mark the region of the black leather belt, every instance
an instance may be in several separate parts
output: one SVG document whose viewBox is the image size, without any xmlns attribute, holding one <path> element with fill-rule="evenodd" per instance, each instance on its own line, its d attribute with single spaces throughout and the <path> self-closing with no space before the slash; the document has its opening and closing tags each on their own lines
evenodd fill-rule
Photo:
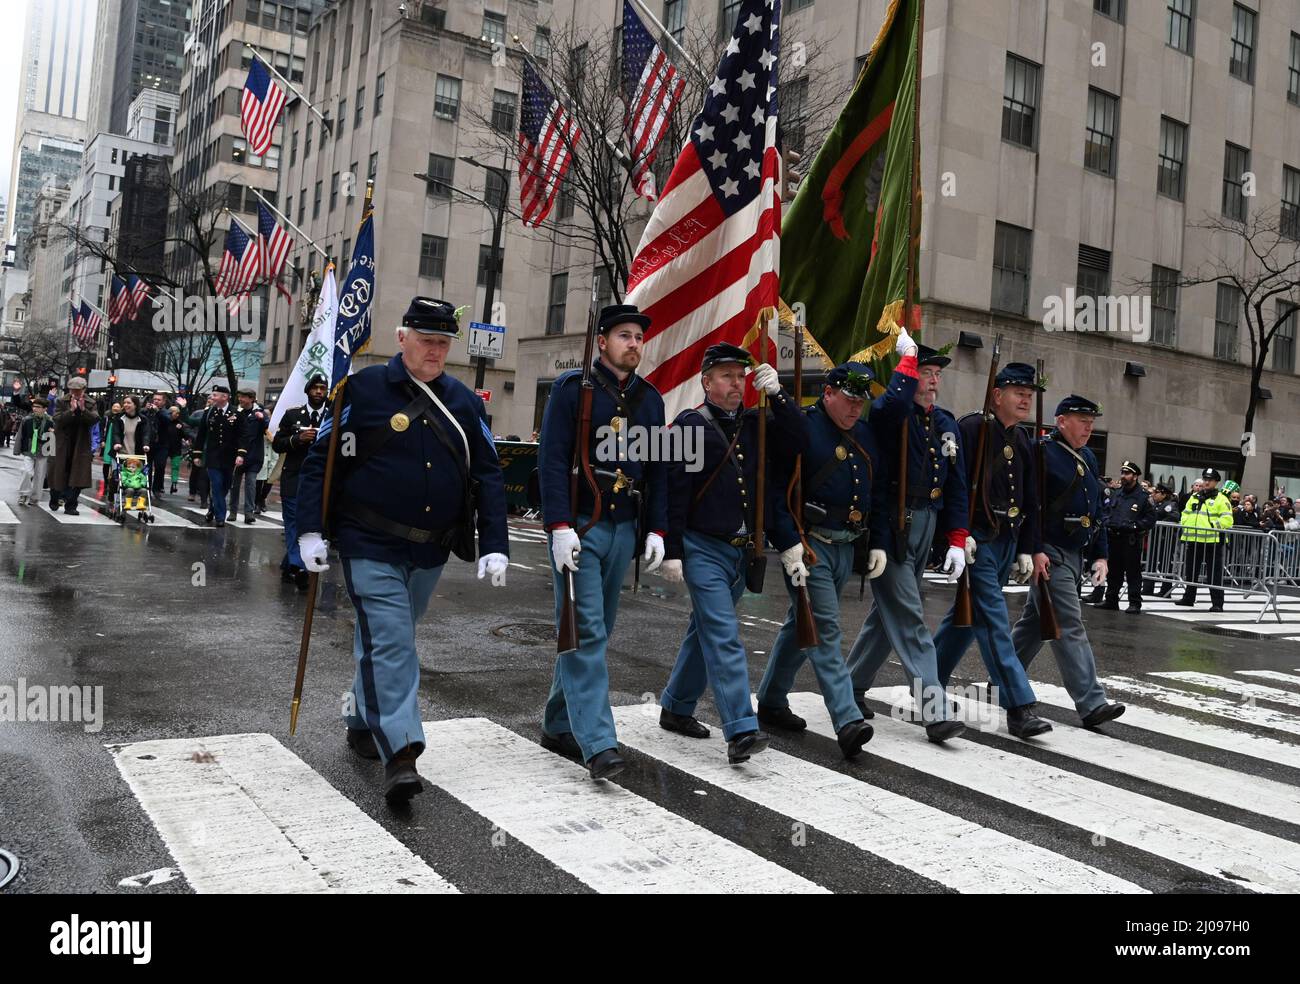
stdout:
<svg viewBox="0 0 1300 984">
<path fill-rule="evenodd" d="M 910 495 L 906 497 L 907 506 L 912 509 L 928 509 L 935 505 L 939 500 L 933 499 L 928 495 L 924 496 L 914 496 Z"/>
<path fill-rule="evenodd" d="M 386 534 L 418 544 L 438 543 L 444 545 L 449 534 L 453 532 L 454 527 L 430 530 L 407 526 L 392 521 L 366 506 L 351 500 L 345 500 L 341 505 L 341 513 L 356 519 L 363 524 Z"/>
<path fill-rule="evenodd" d="M 733 537 L 729 537 L 724 535 L 707 534 L 724 542 L 733 547 L 745 547 L 752 544 L 752 538 L 747 535 Z"/>
</svg>

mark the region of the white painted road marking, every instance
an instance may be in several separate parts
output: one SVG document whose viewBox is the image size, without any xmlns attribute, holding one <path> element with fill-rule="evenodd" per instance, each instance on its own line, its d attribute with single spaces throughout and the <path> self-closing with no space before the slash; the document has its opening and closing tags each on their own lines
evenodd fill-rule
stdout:
<svg viewBox="0 0 1300 984">
<path fill-rule="evenodd" d="M 1293 734 L 1300 735 L 1300 719 L 1284 712 L 1172 688 L 1127 677 L 1107 677 L 1100 681 L 1107 690 L 1117 690 L 1145 697 L 1173 706 L 1214 715 L 1229 720 Z"/>
<path fill-rule="evenodd" d="M 1217 690 L 1236 695 L 1242 698 L 1252 698 L 1300 708 L 1300 693 L 1242 681 L 1229 677 L 1189 671 L 1150 672 L 1150 676 Z"/>
</svg>

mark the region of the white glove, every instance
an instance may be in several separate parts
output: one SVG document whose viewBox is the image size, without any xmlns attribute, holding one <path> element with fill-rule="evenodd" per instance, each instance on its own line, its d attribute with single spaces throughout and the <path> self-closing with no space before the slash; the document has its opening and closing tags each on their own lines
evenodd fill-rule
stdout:
<svg viewBox="0 0 1300 984">
<path fill-rule="evenodd" d="M 760 390 L 770 396 L 774 396 L 781 390 L 777 370 L 772 365 L 762 364 L 753 373 L 753 383 L 756 389 Z"/>
<path fill-rule="evenodd" d="M 671 583 L 680 583 L 683 581 L 682 560 L 664 560 L 658 570 L 658 574 L 667 581 Z"/>
<path fill-rule="evenodd" d="M 664 559 L 665 547 L 663 539 L 658 533 L 651 532 L 647 536 L 645 542 L 645 550 L 642 558 L 646 565 L 646 573 L 652 573 L 660 566 Z"/>
<path fill-rule="evenodd" d="M 1031 555 L 1027 554 L 1018 554 L 1015 559 L 1015 573 L 1013 579 L 1017 584 L 1026 584 L 1032 575 L 1033 569 L 1033 560 Z"/>
<path fill-rule="evenodd" d="M 803 543 L 798 543 L 793 546 L 781 552 L 780 556 L 785 572 L 790 578 L 792 584 L 796 587 L 806 586 L 808 571 L 804 561 Z"/>
<path fill-rule="evenodd" d="M 967 536 L 965 543 L 965 557 L 967 565 L 972 564 L 974 560 L 976 552 L 976 542 L 972 536 Z"/>
<path fill-rule="evenodd" d="M 1108 572 L 1108 562 L 1104 559 L 1097 559 L 1092 566 L 1092 585 L 1095 587 L 1102 585 L 1106 581 Z"/>
<path fill-rule="evenodd" d="M 308 571 L 320 573 L 329 570 L 329 566 L 327 562 L 329 542 L 323 539 L 318 531 L 300 535 L 298 539 L 299 550 L 305 566 Z"/>
<path fill-rule="evenodd" d="M 917 344 L 911 337 L 904 327 L 900 327 L 900 331 L 896 338 L 895 351 L 900 358 L 909 354 L 909 350 L 913 350 L 914 355 L 918 350 Z"/>
<path fill-rule="evenodd" d="M 478 569 L 477 573 L 478 579 L 483 579 L 485 574 L 490 575 L 492 587 L 503 587 L 506 583 L 506 575 L 508 567 L 508 556 L 498 553 L 490 553 L 479 558 Z"/>
<path fill-rule="evenodd" d="M 947 551 L 944 563 L 942 567 L 942 572 L 948 575 L 948 583 L 955 583 L 961 576 L 966 566 L 966 557 L 965 550 L 961 547 L 950 546 Z"/>
<path fill-rule="evenodd" d="M 867 579 L 874 579 L 880 576 L 884 572 L 887 562 L 887 555 L 885 550 L 881 549 L 871 549 L 868 554 L 868 558 Z"/>
<path fill-rule="evenodd" d="M 551 551 L 555 568 L 560 573 L 567 569 L 576 572 L 578 568 L 578 555 L 581 550 L 581 542 L 576 532 L 571 528 L 556 528 L 552 533 Z"/>
</svg>

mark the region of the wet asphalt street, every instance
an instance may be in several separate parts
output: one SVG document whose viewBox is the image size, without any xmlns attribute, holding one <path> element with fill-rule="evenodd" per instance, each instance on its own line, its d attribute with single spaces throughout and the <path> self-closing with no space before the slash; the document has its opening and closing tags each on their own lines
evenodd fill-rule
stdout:
<svg viewBox="0 0 1300 984">
<path fill-rule="evenodd" d="M 151 793 L 143 780 L 129 785 L 118 760 L 141 742 L 202 739 L 269 734 L 321 794 L 320 818 L 335 807 L 354 811 L 366 844 L 398 850 L 463 892 L 587 892 L 635 888 L 638 868 L 601 839 L 573 858 L 574 820 L 549 813 L 562 803 L 612 836 L 605 810 L 613 797 L 640 817 L 673 819 L 652 846 L 646 885 L 670 886 L 712 851 L 755 865 L 754 887 L 897 892 L 980 890 L 930 862 L 967 829 L 1004 846 L 1007 863 L 1044 864 L 1042 891 L 1300 891 L 1300 644 L 1282 630 L 1254 636 L 1255 624 L 1180 621 L 1154 613 L 1085 611 L 1102 679 L 1129 681 L 1109 696 L 1145 710 L 1088 733 L 1060 701 L 1041 705 L 1057 731 L 1030 744 L 976 729 L 941 750 L 873 699 L 881 729 L 858 761 L 844 763 L 831 735 L 774 733 L 772 749 L 745 766 L 727 767 L 720 732 L 702 746 L 656 734 L 654 706 L 676 654 L 691 607 L 683 589 L 649 575 L 637 595 L 626 589 L 609 657 L 612 703 L 633 706 L 619 722 L 630 765 L 611 790 L 573 773 L 534 801 L 522 763 L 550 776 L 553 756 L 513 744 L 511 734 L 534 743 L 555 657 L 548 555 L 536 523 L 512 522 L 510 584 L 494 590 L 457 560 L 448 564 L 418 635 L 423 719 L 452 723 L 446 744 L 432 734 L 424 757 L 456 771 L 395 815 L 378 794 L 381 769 L 345 748 L 338 707 L 352 680 L 353 615 L 337 563 L 323 579 L 297 736 L 287 734 L 304 594 L 280 581 L 281 529 L 273 517 L 251 527 L 207 528 L 179 494 L 160 501 L 168 525 L 111 524 L 83 503 L 84 523 L 62 523 L 45 508 L 16 506 L 17 463 L 5 451 L 0 461 L 0 685 L 103 687 L 102 731 L 84 722 L 0 721 L 0 845 L 21 863 L 6 892 L 182 893 L 212 888 L 274 890 L 280 869 L 222 841 L 211 825 L 191 838 L 163 815 L 169 802 L 190 810 L 186 782 Z M 755 688 L 786 605 L 773 556 L 765 596 L 745 595 L 737 612 Z M 275 810 L 297 810 L 291 781 L 274 808 L 244 785 L 269 825 L 333 888 L 329 868 L 349 853 L 349 837 L 315 850 Z M 842 605 L 847 647 L 868 611 L 854 580 Z M 1045 702 L 1062 681 L 1046 648 L 1030 671 Z M 950 586 L 930 582 L 925 607 L 935 626 L 953 597 Z M 193 755 L 200 785 L 222 768 L 221 750 Z M 965 683 L 985 679 L 974 650 L 958 670 Z M 902 668 L 892 659 L 876 686 L 903 685 Z M 817 681 L 805 665 L 795 690 L 813 694 Z M 459 773 L 478 743 L 495 753 Z M 1002 890 L 1001 872 L 987 875 L 986 890 Z M 717 721 L 707 696 L 698 716 Z M 1025 596 L 1010 593 L 1013 619 Z"/>
</svg>

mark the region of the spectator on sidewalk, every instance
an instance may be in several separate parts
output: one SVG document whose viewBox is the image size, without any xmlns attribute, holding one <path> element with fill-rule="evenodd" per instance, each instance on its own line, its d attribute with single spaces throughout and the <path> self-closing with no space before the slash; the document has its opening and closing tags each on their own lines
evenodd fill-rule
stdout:
<svg viewBox="0 0 1300 984">
<path fill-rule="evenodd" d="M 74 376 L 69 382 L 67 396 L 59 400 L 54 418 L 55 456 L 49 479 L 51 490 L 51 509 L 57 510 L 61 501 L 66 515 L 78 514 L 78 500 L 80 492 L 91 485 L 91 463 L 93 458 L 91 432 L 99 417 L 93 403 L 86 398 L 86 379 Z"/>
<path fill-rule="evenodd" d="M 32 413 L 21 423 L 12 452 L 23 460 L 25 470 L 18 488 L 18 505 L 29 506 L 40 497 L 45 483 L 48 466 L 53 451 L 52 442 L 45 437 L 54 425 L 46 410 L 46 404 L 41 399 L 33 403 Z"/>
</svg>

